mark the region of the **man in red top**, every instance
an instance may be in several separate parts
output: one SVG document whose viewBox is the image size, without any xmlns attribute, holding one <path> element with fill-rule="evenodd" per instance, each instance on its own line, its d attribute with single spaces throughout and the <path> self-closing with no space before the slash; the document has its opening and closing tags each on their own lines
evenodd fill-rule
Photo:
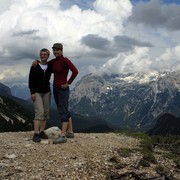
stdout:
<svg viewBox="0 0 180 180">
<path fill-rule="evenodd" d="M 69 100 L 69 92 L 70 94 L 69 86 L 77 76 L 78 72 L 77 68 L 74 65 L 69 59 L 63 56 L 63 45 L 60 43 L 55 43 L 52 48 L 55 59 L 53 59 L 48 63 L 52 63 L 52 73 L 54 73 L 53 91 L 54 97 L 57 107 L 61 120 L 62 127 L 61 134 L 58 138 L 53 141 L 54 144 L 64 143 L 67 141 L 66 137 L 69 138 L 73 138 L 74 136 L 72 125 L 72 121 L 71 116 L 69 110 L 69 104 L 68 106 Z M 69 69 L 72 73 L 69 79 L 68 80 L 68 75 Z"/>
</svg>

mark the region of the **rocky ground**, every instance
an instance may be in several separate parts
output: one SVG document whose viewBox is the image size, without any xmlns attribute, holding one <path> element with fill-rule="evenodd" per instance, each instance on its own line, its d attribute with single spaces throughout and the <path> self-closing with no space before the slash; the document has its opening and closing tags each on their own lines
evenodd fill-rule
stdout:
<svg viewBox="0 0 180 180">
<path fill-rule="evenodd" d="M 142 156 L 139 151 L 133 152 L 127 157 L 122 156 L 121 150 L 125 148 L 131 149 L 135 149 L 139 147 L 139 140 L 137 139 L 120 134 L 111 133 L 103 134 L 98 134 L 92 133 L 88 134 L 84 133 L 77 133 L 74 140 L 68 139 L 67 143 L 56 145 L 52 144 L 53 139 L 59 134 L 59 130 L 51 128 L 46 131 L 49 136 L 49 141 L 45 140 L 40 143 L 34 143 L 31 139 L 34 132 L 16 132 L 0 133 L 0 179 L 3 180 L 94 180 L 129 179 L 163 179 L 162 175 L 157 173 L 156 168 L 157 164 L 153 164 L 149 167 L 145 168 L 137 165 Z M 157 155 L 157 160 L 159 164 L 165 164 L 167 168 L 171 171 L 175 179 L 180 179 L 179 172 L 175 169 L 175 165 L 171 160 L 165 159 Z"/>
</svg>

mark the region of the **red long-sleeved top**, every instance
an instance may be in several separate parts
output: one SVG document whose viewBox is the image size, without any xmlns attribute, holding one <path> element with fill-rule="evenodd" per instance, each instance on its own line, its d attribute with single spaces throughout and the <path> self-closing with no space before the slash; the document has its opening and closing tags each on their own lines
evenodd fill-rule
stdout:
<svg viewBox="0 0 180 180">
<path fill-rule="evenodd" d="M 52 71 L 54 74 L 54 80 L 53 85 L 56 87 L 60 87 L 61 89 L 61 85 L 66 84 L 66 83 L 71 84 L 77 75 L 78 73 L 78 71 L 74 64 L 67 58 L 62 55 L 63 56 L 61 56 L 57 58 L 53 59 L 47 63 L 52 63 Z M 70 69 L 72 73 L 69 79 L 67 79 L 68 77 L 68 73 Z"/>
</svg>

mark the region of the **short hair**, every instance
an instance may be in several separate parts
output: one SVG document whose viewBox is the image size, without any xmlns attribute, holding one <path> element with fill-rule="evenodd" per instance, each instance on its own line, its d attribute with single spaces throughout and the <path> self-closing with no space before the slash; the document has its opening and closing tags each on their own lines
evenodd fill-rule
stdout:
<svg viewBox="0 0 180 180">
<path fill-rule="evenodd" d="M 49 55 L 47 56 L 50 56 L 50 51 L 48 49 L 44 48 L 40 50 L 40 54 L 41 52 L 45 52 Z"/>
</svg>

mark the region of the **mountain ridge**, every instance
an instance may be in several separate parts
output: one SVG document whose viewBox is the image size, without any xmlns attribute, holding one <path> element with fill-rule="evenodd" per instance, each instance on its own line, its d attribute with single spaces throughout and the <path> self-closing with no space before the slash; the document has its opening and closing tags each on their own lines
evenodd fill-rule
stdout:
<svg viewBox="0 0 180 180">
<path fill-rule="evenodd" d="M 0 132 L 15 131 L 22 131 L 31 130 L 32 128 L 32 113 L 31 113 L 26 109 L 22 106 L 10 98 L 5 96 L 0 95 L 0 125 Z"/>
<path fill-rule="evenodd" d="M 150 130 L 146 133 L 151 136 L 154 135 L 166 136 L 169 135 L 179 135 L 180 137 L 180 117 L 178 118 L 168 113 L 166 113 L 158 117 L 157 118 L 155 126 Z"/>
<path fill-rule="evenodd" d="M 162 114 L 166 113 L 170 113 L 176 116 L 180 116 L 180 72 L 160 72 L 158 73 L 150 73 L 150 75 L 142 73 L 130 74 L 113 75 L 109 76 L 110 75 L 99 76 L 94 74 L 90 74 L 85 76 L 78 82 L 74 88 L 71 93 L 70 104 L 70 108 L 76 113 L 81 114 L 87 116 L 91 115 L 95 116 L 99 116 L 109 122 L 116 126 L 137 129 L 146 130 L 151 129 L 155 125 L 156 117 Z"/>
<path fill-rule="evenodd" d="M 180 73 L 179 72 L 160 72 L 140 73 L 118 74 L 98 76 L 94 74 L 85 75 L 81 80 L 76 83 L 75 87 L 71 90 L 70 99 L 70 110 L 76 117 L 74 118 L 77 123 L 75 126 L 78 130 L 83 130 L 83 128 L 78 129 L 77 125 L 86 126 L 86 120 L 88 123 L 90 129 L 93 126 L 102 125 L 106 124 L 110 127 L 117 129 L 121 128 L 140 131 L 147 131 L 155 126 L 157 118 L 165 113 L 169 113 L 176 117 L 180 117 Z M 11 98 L 33 112 L 33 107 L 31 101 L 22 101 L 16 97 L 11 96 Z M 51 111 L 52 123 L 57 125 L 59 117 L 55 106 Z M 96 119 L 90 126 L 89 121 L 91 118 Z M 81 120 L 83 116 L 85 121 Z M 97 121 L 97 124 L 93 123 Z"/>
</svg>

